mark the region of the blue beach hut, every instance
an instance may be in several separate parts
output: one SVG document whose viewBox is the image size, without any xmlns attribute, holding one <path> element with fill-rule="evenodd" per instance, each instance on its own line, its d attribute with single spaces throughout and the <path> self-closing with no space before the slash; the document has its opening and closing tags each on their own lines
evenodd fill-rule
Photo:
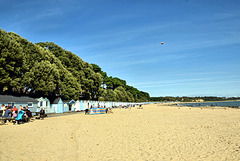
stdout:
<svg viewBox="0 0 240 161">
<path fill-rule="evenodd" d="M 80 102 L 80 111 L 83 111 L 84 109 L 84 105 L 82 99 Z"/>
<path fill-rule="evenodd" d="M 63 100 L 62 102 L 61 98 L 57 98 L 59 99 L 55 99 L 51 105 L 52 108 L 55 109 L 55 113 L 63 113 Z"/>
<path fill-rule="evenodd" d="M 76 101 L 72 100 L 65 100 L 63 101 L 64 105 L 64 111 L 62 112 L 67 112 L 74 111 L 74 108 Z"/>
<path fill-rule="evenodd" d="M 80 101 L 78 99 L 75 104 L 74 110 L 76 111 L 80 111 Z"/>
<path fill-rule="evenodd" d="M 83 101 L 83 110 L 88 109 L 89 109 L 89 101 L 85 101 L 87 100 Z"/>
<path fill-rule="evenodd" d="M 69 105 L 69 111 L 75 111 L 75 109 L 76 101 L 72 100 L 68 103 Z"/>
</svg>

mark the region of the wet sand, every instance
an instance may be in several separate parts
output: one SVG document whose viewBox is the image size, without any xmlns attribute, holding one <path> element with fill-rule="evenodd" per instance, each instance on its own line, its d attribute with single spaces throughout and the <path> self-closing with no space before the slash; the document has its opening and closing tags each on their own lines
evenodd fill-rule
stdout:
<svg viewBox="0 0 240 161">
<path fill-rule="evenodd" d="M 191 160 L 195 161 L 199 160 L 240 160 L 240 109 L 222 108 L 218 108 L 214 109 L 210 108 L 196 108 L 168 106 L 146 105 L 142 109 L 132 108 L 131 110 L 125 109 L 113 109 L 114 114 L 94 115 L 85 115 L 82 113 L 57 117 L 50 117 L 43 120 L 36 120 L 32 122 L 19 125 L 12 125 L 12 123 L 7 123 L 7 125 L 0 125 L 0 161 L 13 160 L 22 160 L 26 161 L 31 160 L 77 160 L 81 161 L 90 160 L 110 160 L 114 161 L 131 160 Z"/>
</svg>

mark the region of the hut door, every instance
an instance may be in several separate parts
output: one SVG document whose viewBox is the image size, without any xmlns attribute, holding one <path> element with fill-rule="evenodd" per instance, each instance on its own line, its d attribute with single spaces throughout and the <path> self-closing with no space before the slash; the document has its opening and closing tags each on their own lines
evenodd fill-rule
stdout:
<svg viewBox="0 0 240 161">
<path fill-rule="evenodd" d="M 71 111 L 71 109 L 72 105 L 70 103 L 69 105 L 69 111 Z"/>
</svg>

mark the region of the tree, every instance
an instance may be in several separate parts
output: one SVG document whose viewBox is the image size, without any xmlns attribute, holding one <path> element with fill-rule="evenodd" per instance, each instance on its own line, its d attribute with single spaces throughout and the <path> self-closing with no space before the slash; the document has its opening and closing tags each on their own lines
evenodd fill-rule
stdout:
<svg viewBox="0 0 240 161">
<path fill-rule="evenodd" d="M 122 101 L 139 101 L 148 100 L 149 94 L 127 85 L 126 81 L 116 77 L 108 76 L 98 65 L 85 62 L 75 54 L 60 47 L 52 42 L 42 42 L 35 44 L 32 43 L 18 35 L 12 32 L 7 32 L 1 29 L 0 30 L 0 94 L 23 95 L 28 95 L 34 97 L 39 97 L 44 96 L 52 100 L 59 96 L 63 99 L 79 99 L 80 95 L 82 99 L 88 99 L 97 100 L 101 99 L 106 100 L 113 101 L 117 100 Z"/>
<path fill-rule="evenodd" d="M 14 37 L 20 37 L 12 33 L 8 33 L 2 30 L 0 30 L 0 54 L 1 52 L 0 61 L 0 92 L 3 92 L 3 88 L 7 86 L 7 91 L 5 91 L 9 94 L 11 94 L 15 91 L 16 92 L 23 88 L 24 87 L 21 81 L 23 77 L 23 73 L 24 73 L 28 70 L 28 66 L 26 62 L 25 53 L 24 55 L 23 49 L 21 45 Z"/>
<path fill-rule="evenodd" d="M 82 91 L 78 91 L 84 93 L 84 95 L 83 99 L 90 99 L 97 100 L 98 95 L 102 80 L 101 76 L 102 75 L 97 72 L 102 70 L 101 69 L 100 67 L 96 65 L 90 65 L 89 63 L 85 62 L 80 58 L 76 55 L 70 52 L 63 49 L 59 46 L 55 44 L 52 42 L 41 42 L 36 44 L 47 49 L 57 57 L 62 63 L 65 68 L 76 78 L 78 83 L 81 85 Z M 96 70 L 96 72 L 93 71 Z"/>
</svg>

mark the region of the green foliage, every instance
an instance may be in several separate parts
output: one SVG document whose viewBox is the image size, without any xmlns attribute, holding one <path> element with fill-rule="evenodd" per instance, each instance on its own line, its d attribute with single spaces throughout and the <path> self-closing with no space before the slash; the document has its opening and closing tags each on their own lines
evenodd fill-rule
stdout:
<svg viewBox="0 0 240 161">
<path fill-rule="evenodd" d="M 52 53 L 61 61 L 63 65 L 77 80 L 77 81 L 80 85 L 84 94 L 83 99 L 97 99 L 98 92 L 101 86 L 102 79 L 100 74 L 97 72 L 102 70 L 101 69 L 101 68 L 96 65 L 90 65 L 89 63 L 85 62 L 80 58 L 76 55 L 70 52 L 63 49 L 59 46 L 55 44 L 52 42 L 41 42 L 36 44 L 47 49 Z"/>
<path fill-rule="evenodd" d="M 102 89 L 101 92 L 101 94 L 99 98 L 99 101 L 116 101 L 116 92 L 110 89 Z"/>
<path fill-rule="evenodd" d="M 93 71 L 97 73 L 101 73 L 101 69 L 98 65 L 94 64 L 91 64 L 93 68 Z"/>
<path fill-rule="evenodd" d="M 117 87 L 114 91 L 116 94 L 116 100 L 118 101 L 122 101 L 127 102 L 128 101 L 127 94 L 125 90 L 122 86 Z"/>
<path fill-rule="evenodd" d="M 44 96 L 52 100 L 59 96 L 63 99 L 86 99 L 112 101 L 146 101 L 150 98 L 148 93 L 140 91 L 133 87 L 127 85 L 126 81 L 112 76 L 108 77 L 107 73 L 103 71 L 98 65 L 85 62 L 76 55 L 51 42 L 42 42 L 34 44 L 12 32 L 7 32 L 1 29 L 0 30 L 0 92 L 1 94 L 22 95 L 29 95 L 33 97 L 39 97 Z"/>
</svg>

